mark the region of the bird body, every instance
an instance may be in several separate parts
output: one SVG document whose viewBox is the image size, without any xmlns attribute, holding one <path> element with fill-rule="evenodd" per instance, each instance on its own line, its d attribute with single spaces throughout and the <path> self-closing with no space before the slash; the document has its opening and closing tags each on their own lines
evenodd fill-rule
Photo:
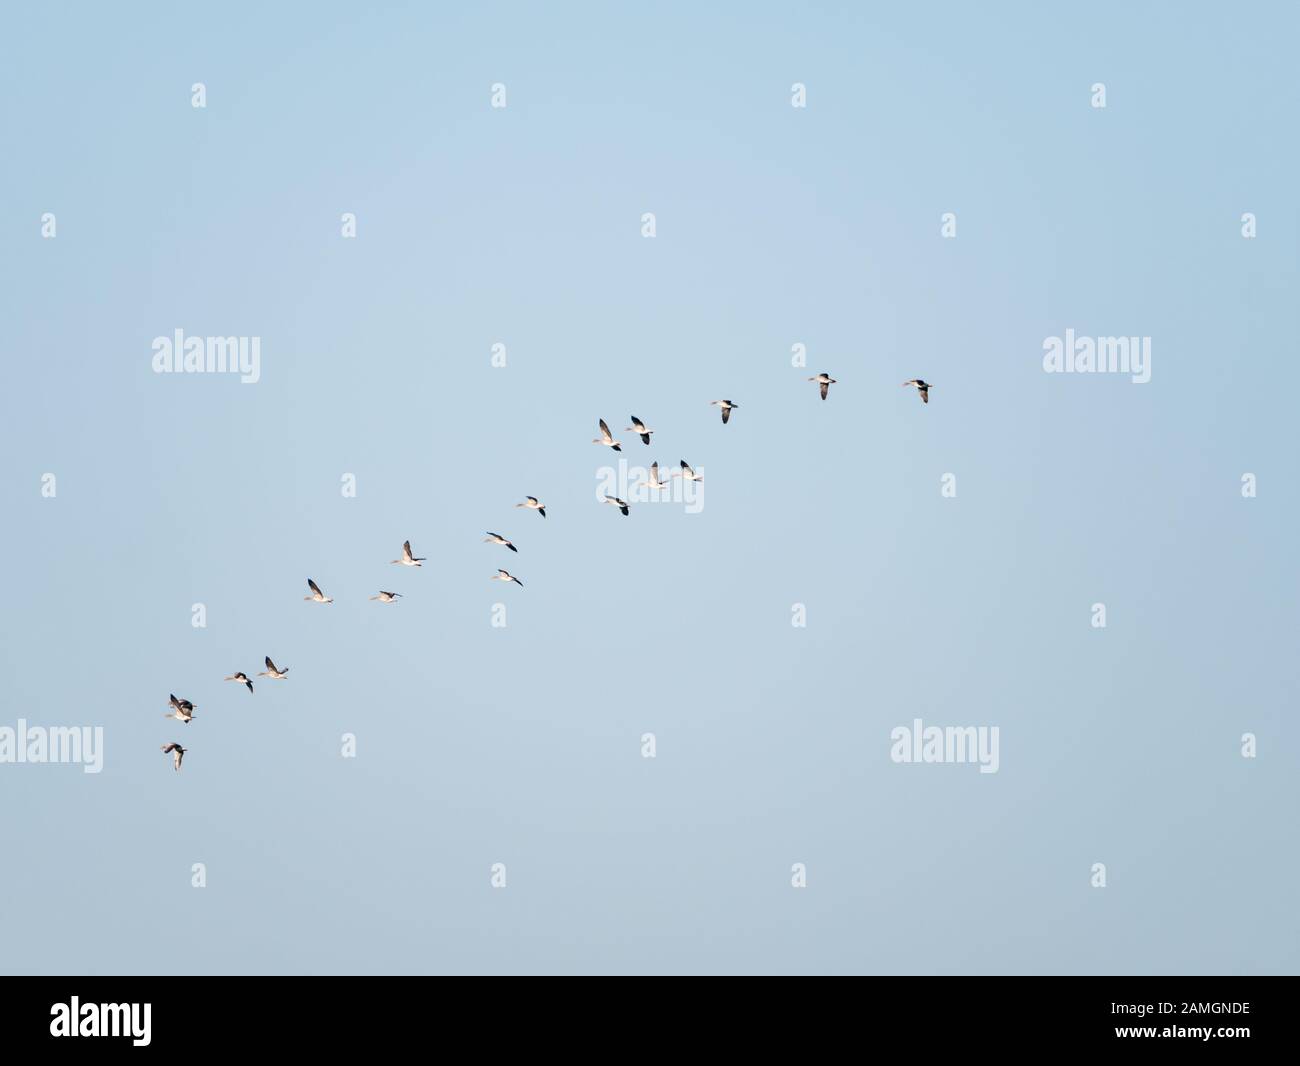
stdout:
<svg viewBox="0 0 1300 1066">
<path fill-rule="evenodd" d="M 508 540 L 497 533 L 487 532 L 485 542 L 501 545 L 507 547 L 508 549 L 517 553 L 518 549 Z"/>
<path fill-rule="evenodd" d="M 194 706 L 191 701 L 177 698 L 173 693 L 168 701 L 173 710 L 163 717 L 172 718 L 187 724 L 193 719 Z"/>
<path fill-rule="evenodd" d="M 265 656 L 265 663 L 267 670 L 258 674 L 259 677 L 266 677 L 274 679 L 287 679 L 288 667 L 282 670 L 277 668 L 269 656 Z"/>
<path fill-rule="evenodd" d="M 657 461 L 651 464 L 649 480 L 639 483 L 643 486 L 656 490 L 661 490 L 670 487 L 670 481 L 666 481 L 660 480 Z"/>
<path fill-rule="evenodd" d="M 829 376 L 829 374 L 823 372 L 818 375 L 807 380 L 811 382 L 819 383 L 821 399 L 826 401 L 830 385 L 836 383 L 836 379 Z"/>
<path fill-rule="evenodd" d="M 721 407 L 721 417 L 724 425 L 728 423 L 731 411 L 738 408 L 738 405 L 729 400 L 715 400 L 710 402 L 710 405 Z"/>
<path fill-rule="evenodd" d="M 615 451 L 621 451 L 621 442 L 617 441 L 612 435 L 607 424 L 604 419 L 599 419 L 599 425 L 601 433 L 601 438 L 593 439 L 592 443 L 610 447 Z"/>
<path fill-rule="evenodd" d="M 928 391 L 932 386 L 921 379 L 913 379 L 906 382 L 902 383 L 902 387 L 911 386 L 915 386 L 923 402 L 928 404 Z"/>
<path fill-rule="evenodd" d="M 688 481 L 702 482 L 703 476 L 699 475 L 687 464 L 685 460 L 681 460 L 680 465 L 681 469 L 680 472 L 676 472 L 671 476 L 680 477 Z"/>
<path fill-rule="evenodd" d="M 427 561 L 425 557 L 415 557 L 414 558 L 409 539 L 403 543 L 403 549 L 401 558 L 392 560 L 391 563 L 400 565 L 420 567 L 423 561 Z"/>
<path fill-rule="evenodd" d="M 651 436 L 655 431 L 649 428 L 637 416 L 634 415 L 630 416 L 633 426 L 625 427 L 625 431 L 637 433 L 646 445 L 651 444 Z"/>
</svg>

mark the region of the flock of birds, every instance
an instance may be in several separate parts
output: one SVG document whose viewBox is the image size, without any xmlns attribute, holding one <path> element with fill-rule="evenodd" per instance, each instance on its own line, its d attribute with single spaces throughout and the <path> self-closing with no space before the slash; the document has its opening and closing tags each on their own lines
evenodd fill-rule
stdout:
<svg viewBox="0 0 1300 1066">
<path fill-rule="evenodd" d="M 188 725 L 194 718 L 195 704 L 170 693 L 170 712 L 163 716 Z M 614 437 L 603 417 L 599 422 L 600 436 L 591 442 L 621 452 L 622 443 Z M 421 567 L 426 558 L 414 556 L 409 539 L 403 543 L 401 556 L 390 563 L 407 567 Z M 647 447 L 655 431 L 633 414 L 625 431 L 636 433 Z M 172 755 L 174 769 L 179 772 L 187 749 L 175 741 L 161 746 L 162 753 Z M 279 669 L 268 655 L 264 657 L 266 669 L 255 676 L 286 681 L 289 668 Z M 331 604 L 335 600 L 325 594 L 313 579 L 307 578 L 310 593 L 303 600 L 323 604 Z M 806 380 L 818 384 L 821 400 L 827 400 L 830 386 L 838 382 L 828 374 L 823 372 Z M 660 479 L 658 461 L 651 464 L 649 480 L 640 483 L 651 489 L 665 489 L 672 483 Z M 728 424 L 731 413 L 740 406 L 730 400 L 713 400 L 710 405 L 720 407 L 722 424 Z M 486 532 L 484 542 L 504 547 L 517 554 L 519 549 L 508 539 L 497 533 Z M 514 507 L 534 510 L 546 518 L 546 506 L 536 497 L 528 496 Z M 699 483 L 703 478 L 683 459 L 680 463 L 681 470 L 670 475 Z M 902 383 L 903 387 L 915 386 L 923 403 L 928 403 L 929 384 L 920 378 Z M 370 600 L 389 605 L 402 597 L 401 593 L 380 589 Z M 239 671 L 223 679 L 245 685 L 251 694 L 254 690 L 253 682 L 246 673 Z M 623 516 L 630 514 L 627 501 L 605 494 L 602 502 L 618 507 Z M 519 579 L 503 568 L 489 579 L 524 585 Z"/>
</svg>

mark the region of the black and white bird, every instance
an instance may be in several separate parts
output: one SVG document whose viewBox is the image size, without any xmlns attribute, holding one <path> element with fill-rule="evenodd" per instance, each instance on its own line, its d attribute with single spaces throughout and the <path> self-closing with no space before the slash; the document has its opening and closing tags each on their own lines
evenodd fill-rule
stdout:
<svg viewBox="0 0 1300 1066">
<path fill-rule="evenodd" d="M 254 691 L 252 682 L 244 672 L 238 672 L 223 679 L 227 681 L 236 681 L 246 685 L 251 694 Z"/>
<path fill-rule="evenodd" d="M 267 677 L 273 679 L 287 679 L 288 667 L 282 670 L 277 668 L 269 656 L 265 656 L 265 663 L 267 670 L 258 674 L 259 677 Z"/>
<path fill-rule="evenodd" d="M 423 561 L 426 561 L 426 557 L 415 557 L 414 558 L 409 539 L 403 543 L 402 557 L 391 561 L 392 564 L 420 567 Z"/>
<path fill-rule="evenodd" d="M 183 748 L 180 744 L 172 742 L 161 746 L 161 751 L 165 754 L 169 753 L 173 755 L 174 770 L 178 771 L 181 769 L 182 761 L 187 749 Z"/>
<path fill-rule="evenodd" d="M 173 693 L 168 701 L 173 710 L 165 715 L 166 718 L 173 718 L 187 724 L 193 719 L 194 706 L 191 701 L 177 698 Z"/>
<path fill-rule="evenodd" d="M 307 582 L 311 590 L 311 595 L 305 596 L 304 600 L 320 603 L 332 603 L 333 599 L 324 595 L 320 588 L 310 577 Z"/>
<path fill-rule="evenodd" d="M 617 441 L 612 435 L 606 422 L 600 418 L 599 423 L 601 434 L 601 438 L 593 439 L 592 443 L 599 444 L 603 446 L 611 447 L 615 451 L 621 451 L 621 442 Z"/>
<path fill-rule="evenodd" d="M 396 598 L 400 598 L 401 594 L 381 590 L 378 594 L 368 598 L 373 601 L 376 600 L 385 604 L 394 602 Z"/>
<path fill-rule="evenodd" d="M 721 407 L 721 416 L 723 424 L 728 423 L 731 411 L 738 408 L 739 405 L 729 400 L 715 400 L 710 402 L 710 405 Z"/>
<path fill-rule="evenodd" d="M 528 496 L 525 501 L 515 505 L 516 508 L 532 509 L 538 511 L 543 518 L 546 518 L 545 507 L 536 497 Z"/>
<path fill-rule="evenodd" d="M 806 380 L 818 383 L 820 387 L 820 394 L 823 401 L 827 399 L 830 384 L 836 383 L 836 379 L 832 378 L 825 371 L 816 376 Z"/>
<path fill-rule="evenodd" d="M 616 497 L 613 497 L 606 494 L 603 499 L 603 503 L 618 507 L 623 515 L 626 516 L 629 514 L 629 505 L 624 501 Z"/>
<path fill-rule="evenodd" d="M 661 490 L 670 487 L 670 481 L 660 480 L 659 473 L 658 462 L 653 462 L 650 468 L 650 475 L 649 479 L 640 483 L 640 486 L 655 490 Z"/>
<path fill-rule="evenodd" d="M 517 553 L 518 549 L 507 539 L 496 533 L 487 532 L 486 535 L 485 543 L 491 543 L 504 546 Z"/>
<path fill-rule="evenodd" d="M 902 383 L 902 387 L 915 386 L 923 402 L 928 404 L 928 391 L 932 386 L 921 379 L 913 379 L 906 382 Z"/>
<path fill-rule="evenodd" d="M 492 575 L 491 579 L 506 582 L 513 582 L 523 587 L 522 582 L 505 570 L 499 569 L 496 575 Z"/>
<path fill-rule="evenodd" d="M 639 419 L 634 415 L 630 415 L 633 426 L 625 427 L 625 431 L 637 433 L 647 446 L 651 443 L 651 435 L 656 431 L 649 428 Z"/>
<path fill-rule="evenodd" d="M 671 476 L 680 477 L 688 481 L 702 482 L 703 478 L 702 475 L 697 475 L 693 468 L 688 465 L 685 460 L 681 460 L 680 465 L 681 469 L 680 472 L 676 472 Z"/>
</svg>

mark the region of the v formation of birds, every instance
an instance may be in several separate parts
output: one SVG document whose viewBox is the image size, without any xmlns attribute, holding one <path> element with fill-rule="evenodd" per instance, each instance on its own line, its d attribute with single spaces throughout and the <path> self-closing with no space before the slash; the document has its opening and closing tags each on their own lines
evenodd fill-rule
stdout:
<svg viewBox="0 0 1300 1066">
<path fill-rule="evenodd" d="M 170 712 L 163 716 L 188 725 L 195 717 L 195 704 L 170 693 Z M 598 420 L 600 435 L 591 442 L 621 452 L 623 443 L 615 438 L 602 417 Z M 420 567 L 428 559 L 414 555 L 408 539 L 403 543 L 401 556 L 390 563 L 407 567 Z M 625 431 L 635 433 L 647 447 L 655 431 L 633 414 Z M 278 668 L 269 656 L 264 656 L 266 670 L 258 673 L 256 677 L 287 681 L 289 667 Z M 174 770 L 179 771 L 188 749 L 175 741 L 161 746 L 162 753 L 172 755 Z M 313 578 L 307 578 L 309 593 L 303 600 L 321 604 L 333 604 L 333 598 L 325 594 Z M 806 380 L 818 385 L 821 400 L 826 401 L 830 387 L 838 381 L 827 373 L 823 372 Z M 503 547 L 515 553 L 520 552 L 514 543 L 499 533 L 486 531 L 484 542 Z M 741 406 L 730 400 L 713 400 L 710 405 L 720 407 L 722 424 L 728 424 L 733 411 Z M 923 403 L 928 404 L 931 384 L 917 378 L 902 383 L 904 387 L 915 387 Z M 656 490 L 666 488 L 671 483 L 660 479 L 658 462 L 651 464 L 649 480 L 643 485 Z M 537 497 L 529 496 L 514 507 L 537 511 L 542 518 L 546 517 L 546 506 Z M 680 463 L 680 471 L 670 475 L 692 481 L 703 481 L 702 477 L 683 459 Z M 370 600 L 391 605 L 404 594 L 380 589 Z M 523 586 L 522 580 L 500 567 L 490 579 Z M 251 695 L 254 691 L 253 680 L 244 672 L 239 671 L 223 679 L 244 684 Z M 618 508 L 623 516 L 630 515 L 630 505 L 621 498 L 605 495 L 603 502 Z"/>
</svg>

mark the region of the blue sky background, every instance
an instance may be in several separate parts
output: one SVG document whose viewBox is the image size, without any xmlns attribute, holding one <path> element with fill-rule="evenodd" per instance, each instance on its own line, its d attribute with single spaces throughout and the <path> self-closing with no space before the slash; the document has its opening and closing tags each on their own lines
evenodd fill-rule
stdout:
<svg viewBox="0 0 1300 1066">
<path fill-rule="evenodd" d="M 1289 5 L 822 5 L 519 5 L 288 6 L 7 7 L 0 16 L 0 238 L 4 606 L 0 613 L 5 723 L 104 726 L 106 769 L 0 765 L 0 969 L 9 972 L 509 972 L 1271 973 L 1297 970 L 1296 486 L 1297 14 Z M 635 411 L 659 432 L 632 460 L 690 461 L 706 473 L 703 512 L 646 504 L 626 518 L 595 502 L 597 417 L 620 430 Z M 1001 771 L 891 763 L 889 730 L 913 720 L 1001 728 Z M 262 338 L 262 381 L 152 373 L 151 339 L 174 331 Z M 1153 380 L 1044 374 L 1042 342 L 1065 332 L 1152 336 Z M 251 695 L 221 678 L 267 654 L 291 673 Z M 191 726 L 162 720 L 169 691 L 199 705 Z M 388 566 L 406 537 L 429 562 L 418 572 Z M 804 378 L 825 368 L 840 381 L 824 405 Z M 175 738 L 192 749 L 179 775 L 157 747 Z M 919 375 L 935 384 L 928 408 L 897 383 Z M 302 602 L 308 575 L 337 600 L 330 608 Z M 511 507 L 527 493 L 548 503 L 548 519 Z M 487 528 L 515 539 L 519 555 L 480 542 Z M 392 608 L 366 601 L 380 587 L 407 595 Z M 742 404 L 725 429 L 709 400 Z M 357 213 L 358 239 L 340 239 L 342 212 Z M 208 888 L 190 888 L 191 863 L 207 863 Z M 492 863 L 508 865 L 508 889 L 489 887 Z M 488 107 L 493 82 L 507 84 L 509 107 Z M 807 863 L 809 888 L 790 888 L 793 862 Z M 1089 887 L 1092 863 L 1107 863 L 1109 887 Z M 1259 736 L 1259 758 L 1240 757 L 1243 732 Z M 791 83 L 807 84 L 807 110 L 790 107 Z M 489 626 L 492 603 L 508 604 L 508 628 Z M 358 758 L 340 758 L 342 733 L 357 734 Z M 945 211 L 958 214 L 957 239 L 939 237 Z M 793 343 L 808 345 L 809 368 L 790 367 Z M 499 564 L 527 588 L 488 582 Z"/>
</svg>

